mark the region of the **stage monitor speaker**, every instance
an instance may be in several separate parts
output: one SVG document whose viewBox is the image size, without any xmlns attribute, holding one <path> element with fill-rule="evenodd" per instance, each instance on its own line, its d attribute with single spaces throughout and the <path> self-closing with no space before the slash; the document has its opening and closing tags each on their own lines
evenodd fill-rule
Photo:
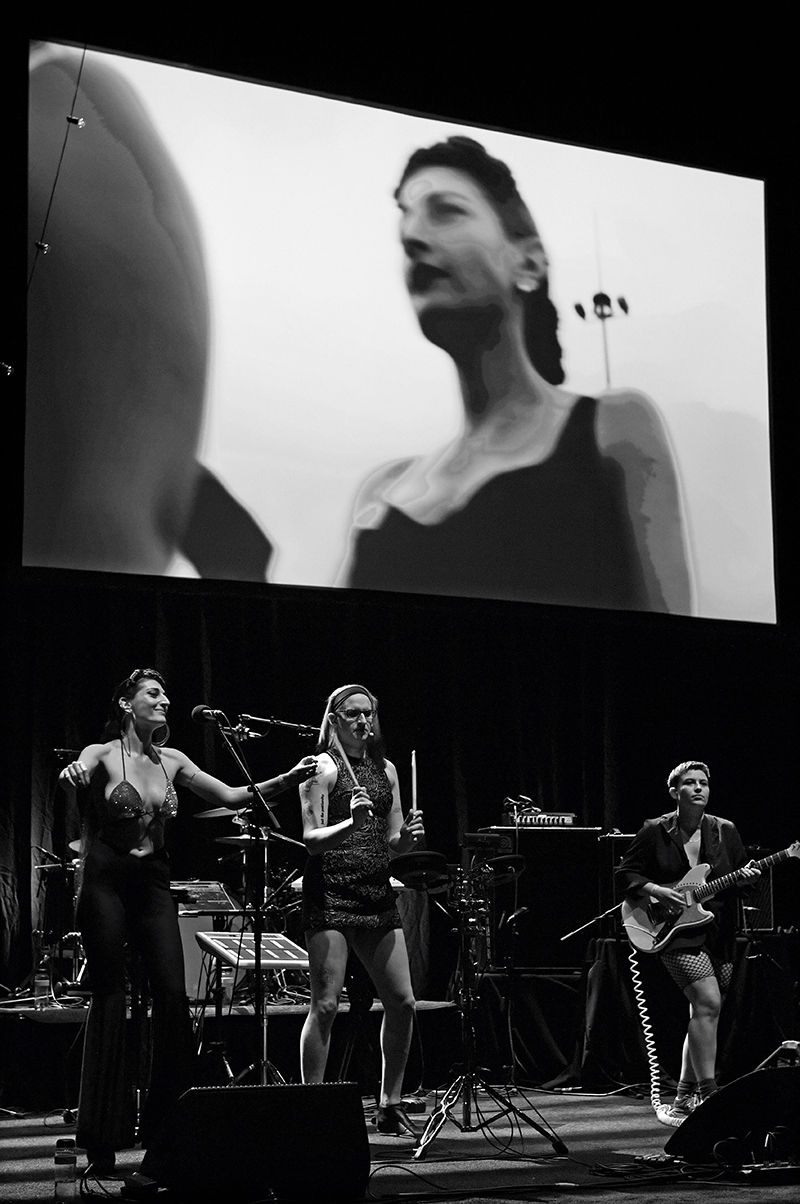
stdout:
<svg viewBox="0 0 800 1204">
<path fill-rule="evenodd" d="M 789 1149 L 797 1152 L 800 1147 L 800 1065 L 756 1070 L 723 1087 L 693 1112 L 675 1131 L 663 1148 L 667 1154 L 696 1162 L 721 1162 L 725 1164 L 755 1164 L 787 1158 Z"/>
<path fill-rule="evenodd" d="M 369 1145 L 359 1086 L 353 1082 L 298 1085 L 192 1088 L 179 1099 L 148 1146 L 139 1172 L 184 1200 L 227 1202 L 269 1199 L 271 1191 L 277 1201 L 350 1201 L 364 1198 L 370 1170 Z"/>
</svg>

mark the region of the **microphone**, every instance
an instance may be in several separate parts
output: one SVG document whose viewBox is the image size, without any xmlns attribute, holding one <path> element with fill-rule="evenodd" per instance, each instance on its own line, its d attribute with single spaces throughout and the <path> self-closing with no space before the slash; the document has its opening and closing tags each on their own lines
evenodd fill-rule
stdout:
<svg viewBox="0 0 800 1204">
<path fill-rule="evenodd" d="M 60 865 L 62 864 L 61 859 L 51 852 L 38 845 L 33 845 L 33 848 L 56 864 Z"/>
<path fill-rule="evenodd" d="M 192 709 L 191 716 L 192 720 L 198 723 L 212 723 L 224 718 L 224 714 L 222 711 L 213 709 L 205 704 L 199 704 Z"/>
</svg>

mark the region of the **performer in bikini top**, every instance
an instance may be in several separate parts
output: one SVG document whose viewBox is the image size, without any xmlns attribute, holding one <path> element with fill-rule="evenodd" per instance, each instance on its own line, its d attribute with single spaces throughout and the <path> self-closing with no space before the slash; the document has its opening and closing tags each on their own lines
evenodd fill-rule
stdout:
<svg viewBox="0 0 800 1204">
<path fill-rule="evenodd" d="M 303 879 L 303 921 L 309 958 L 311 1002 L 301 1036 L 301 1064 L 304 1083 L 318 1083 L 324 1079 L 332 1028 L 344 983 L 349 950 L 353 949 L 368 973 L 385 1009 L 381 1033 L 382 1072 L 376 1124 L 379 1132 L 396 1136 L 415 1135 L 415 1129 L 402 1104 L 402 1083 L 412 1032 L 414 1001 L 405 938 L 390 883 L 389 854 L 411 851 L 424 836 L 423 812 L 412 809 L 403 815 L 396 767 L 385 757 L 376 697 L 364 686 L 352 682 L 333 691 L 326 704 L 318 743 L 319 773 L 300 788 L 304 841 L 309 856 Z"/>
<path fill-rule="evenodd" d="M 97 1175 L 114 1169 L 115 1151 L 134 1144 L 134 1094 L 126 1069 L 125 1040 L 126 1005 L 126 943 L 141 955 L 152 998 L 152 1061 L 146 1102 L 140 1122 L 140 1134 L 145 1145 L 171 1104 L 190 1086 L 191 1031 L 177 911 L 169 889 L 169 868 L 164 843 L 165 825 L 178 811 L 175 783 L 187 787 L 205 801 L 240 810 L 252 801 L 248 786 L 232 787 L 203 771 L 178 749 L 165 746 L 169 703 L 163 677 L 153 669 L 137 670 L 116 687 L 104 742 L 89 745 L 59 775 L 64 789 L 87 787 L 99 769 L 107 780 L 85 809 L 84 871 L 77 916 L 86 954 L 92 998 L 85 1036 L 77 1137 Z M 309 779 L 316 771 L 316 759 L 308 756 L 286 773 L 257 785 L 266 799 Z"/>
<path fill-rule="evenodd" d="M 675 911 L 683 910 L 683 896 L 671 887 L 699 864 L 710 864 L 709 881 L 737 871 L 743 880 L 753 880 L 761 874 L 748 859 L 738 831 L 732 822 L 708 813 L 710 771 L 705 763 L 685 760 L 668 775 L 668 788 L 677 808 L 657 818 L 647 820 L 634 839 L 616 871 L 621 888 L 630 895 L 648 897 Z M 701 1103 L 717 1090 L 716 1071 L 717 1033 L 721 1005 L 732 980 L 735 944 L 737 886 L 733 886 L 704 902 L 704 907 L 714 913 L 714 922 L 686 936 L 677 935 L 659 955 L 665 967 L 690 1003 L 690 1017 L 683 1047 L 680 1078 L 674 1105 L 657 1110 L 661 1122 L 676 1127 Z"/>
</svg>

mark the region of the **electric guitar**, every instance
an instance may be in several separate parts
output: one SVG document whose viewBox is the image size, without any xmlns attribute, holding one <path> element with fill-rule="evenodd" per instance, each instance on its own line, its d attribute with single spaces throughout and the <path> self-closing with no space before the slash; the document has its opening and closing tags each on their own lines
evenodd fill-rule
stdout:
<svg viewBox="0 0 800 1204">
<path fill-rule="evenodd" d="M 688 937 L 698 933 L 698 943 L 702 935 L 697 931 L 714 920 L 713 914 L 702 906 L 702 902 L 744 878 L 740 869 L 709 882 L 705 882 L 710 869 L 709 864 L 699 864 L 679 881 L 668 885 L 683 896 L 683 908 L 676 913 L 658 899 L 645 897 L 632 901 L 626 898 L 622 904 L 622 923 L 629 941 L 637 951 L 645 953 L 658 953 L 664 950 L 676 936 Z M 795 841 L 790 847 L 753 863 L 753 867 L 761 870 L 792 857 L 800 857 L 800 841 Z"/>
</svg>

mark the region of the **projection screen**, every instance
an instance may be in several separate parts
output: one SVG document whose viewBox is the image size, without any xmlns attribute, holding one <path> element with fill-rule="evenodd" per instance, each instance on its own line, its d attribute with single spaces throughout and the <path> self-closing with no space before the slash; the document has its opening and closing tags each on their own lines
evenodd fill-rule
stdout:
<svg viewBox="0 0 800 1204">
<path fill-rule="evenodd" d="M 709 618 L 775 622 L 770 466 L 763 182 L 443 121 L 76 47 L 36 44 L 31 55 L 30 294 L 24 562 L 31 565 L 342 588 L 361 587 L 671 611 Z M 507 371 L 505 316 L 473 360 L 427 338 L 409 293 L 401 221 L 407 236 L 442 177 L 423 172 L 400 210 L 394 195 L 410 153 L 456 135 L 471 138 L 510 169 L 544 248 L 531 289 L 546 286 L 556 311 L 565 380 L 533 388 L 544 405 L 524 412 L 528 376 L 510 410 L 513 434 L 462 403 L 464 380 L 474 368 L 493 384 Z M 441 520 L 470 514 L 477 498 L 484 510 L 481 538 L 442 526 L 438 570 L 429 579 L 401 567 L 418 553 L 381 544 L 382 580 L 354 579 L 352 521 L 379 527 L 390 504 L 423 540 Z M 643 564 L 639 591 L 597 593 L 571 562 L 613 559 L 625 539 Z M 531 503 L 524 494 L 531 470 L 554 469 L 570 433 L 590 449 L 552 496 L 544 485 Z M 459 564 L 498 553 L 477 579 L 441 568 L 451 546 Z M 538 588 L 534 558 L 563 563 L 570 585 L 554 583 Z M 605 530 L 609 546 L 591 547 L 598 512 L 622 508 Z M 575 498 L 589 525 L 581 543 L 571 541 Z M 590 474 L 615 481 L 606 494 Z M 442 262 L 423 240 L 423 260 Z"/>
</svg>

